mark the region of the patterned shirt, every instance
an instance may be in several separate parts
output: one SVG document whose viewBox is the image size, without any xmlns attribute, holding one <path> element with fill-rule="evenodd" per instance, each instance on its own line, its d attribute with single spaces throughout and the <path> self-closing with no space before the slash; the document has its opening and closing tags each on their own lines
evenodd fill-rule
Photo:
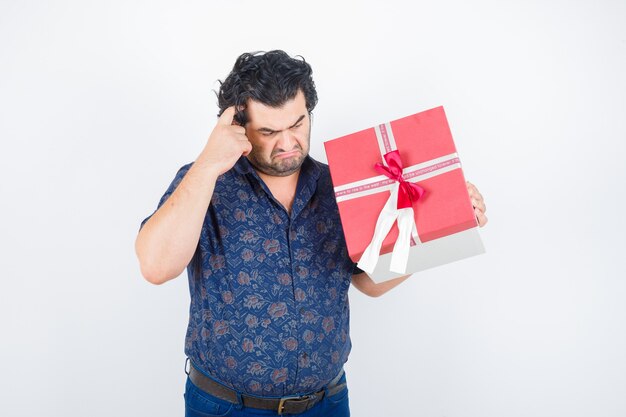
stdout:
<svg viewBox="0 0 626 417">
<path fill-rule="evenodd" d="M 191 299 L 189 323 L 186 336 L 185 353 L 197 367 L 221 382 L 241 392 L 265 396 L 280 396 L 308 393 L 318 390 L 338 374 L 350 353 L 348 292 L 354 265 L 348 256 L 328 167 L 307 156 L 301 168 L 291 214 L 276 200 L 245 157 L 241 157 L 232 169 L 219 177 L 203 224 L 197 249 L 187 268 Z M 187 164 L 181 168 L 159 204 L 159 208 L 173 192 L 191 166 Z"/>
</svg>

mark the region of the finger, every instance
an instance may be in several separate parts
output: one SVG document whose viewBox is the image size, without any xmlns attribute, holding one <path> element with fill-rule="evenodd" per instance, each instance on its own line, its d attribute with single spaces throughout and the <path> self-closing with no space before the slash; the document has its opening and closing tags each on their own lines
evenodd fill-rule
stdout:
<svg viewBox="0 0 626 417">
<path fill-rule="evenodd" d="M 243 145 L 242 154 L 243 156 L 247 156 L 251 151 L 252 150 L 252 146 L 250 142 L 247 140 L 242 140 Z"/>
<path fill-rule="evenodd" d="M 484 200 L 482 195 L 475 187 L 473 188 L 468 188 L 469 195 L 472 200 L 474 200 L 474 199 L 480 202 L 483 202 Z"/>
<path fill-rule="evenodd" d="M 239 139 L 242 140 L 248 140 L 247 136 L 246 135 L 246 130 L 244 127 L 237 125 L 233 125 L 229 128 L 233 131 L 243 137 Z"/>
<path fill-rule="evenodd" d="M 467 189 L 470 196 L 472 196 L 478 193 L 478 191 L 476 187 L 472 184 L 468 182 L 466 182 Z"/>
<path fill-rule="evenodd" d="M 488 220 L 485 214 L 479 210 L 477 209 L 474 210 L 476 218 L 478 222 L 479 227 L 482 227 L 486 225 L 488 221 Z"/>
<path fill-rule="evenodd" d="M 217 123 L 221 125 L 232 125 L 233 120 L 235 113 L 235 106 L 231 106 L 224 110 L 224 111 L 219 118 Z"/>
<path fill-rule="evenodd" d="M 486 211 L 486 206 L 484 203 L 484 201 L 474 198 L 472 198 L 471 201 L 472 205 L 474 208 L 478 208 L 481 212 L 485 213 Z"/>
</svg>

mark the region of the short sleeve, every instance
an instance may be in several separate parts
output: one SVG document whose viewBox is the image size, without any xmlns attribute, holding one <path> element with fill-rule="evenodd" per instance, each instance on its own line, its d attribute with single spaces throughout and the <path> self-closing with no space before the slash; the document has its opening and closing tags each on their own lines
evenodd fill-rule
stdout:
<svg viewBox="0 0 626 417">
<path fill-rule="evenodd" d="M 352 275 L 356 275 L 366 272 L 357 267 L 357 263 L 354 263 Z"/>
<path fill-rule="evenodd" d="M 142 221 L 139 230 L 144 226 L 144 225 L 154 214 L 167 200 L 176 189 L 192 165 L 192 162 L 180 168 L 175 177 L 164 194 L 161 198 L 159 202 L 157 207 L 152 214 L 151 214 Z"/>
</svg>

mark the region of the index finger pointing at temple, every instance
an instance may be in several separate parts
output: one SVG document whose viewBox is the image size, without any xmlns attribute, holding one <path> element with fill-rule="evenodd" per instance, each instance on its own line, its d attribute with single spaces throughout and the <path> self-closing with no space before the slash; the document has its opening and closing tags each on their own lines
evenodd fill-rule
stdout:
<svg viewBox="0 0 626 417">
<path fill-rule="evenodd" d="M 223 125 L 232 125 L 233 120 L 235 113 L 235 106 L 231 106 L 224 110 L 224 111 L 219 118 L 217 123 Z"/>
</svg>

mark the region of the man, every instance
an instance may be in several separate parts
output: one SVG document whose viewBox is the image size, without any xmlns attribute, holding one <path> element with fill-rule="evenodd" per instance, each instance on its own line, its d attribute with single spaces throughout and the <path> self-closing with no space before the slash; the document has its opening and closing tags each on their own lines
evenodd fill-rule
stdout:
<svg viewBox="0 0 626 417">
<path fill-rule="evenodd" d="M 161 284 L 188 270 L 191 302 L 185 350 L 190 362 L 185 394 L 186 416 L 226 415 L 239 416 L 258 415 L 349 416 L 348 393 L 343 367 L 350 350 L 348 294 L 350 283 L 369 296 L 379 296 L 404 281 L 407 276 L 376 285 L 365 273 L 358 270 L 348 256 L 328 168 L 309 157 L 311 114 L 317 102 L 311 67 L 302 59 L 292 58 L 282 51 L 240 55 L 218 93 L 219 119 L 204 148 L 194 163 L 182 167 L 152 215 L 143 221 L 136 245 L 142 273 L 150 283 Z M 467 183 L 480 226 L 486 223 L 484 203 L 477 189 Z"/>
</svg>

